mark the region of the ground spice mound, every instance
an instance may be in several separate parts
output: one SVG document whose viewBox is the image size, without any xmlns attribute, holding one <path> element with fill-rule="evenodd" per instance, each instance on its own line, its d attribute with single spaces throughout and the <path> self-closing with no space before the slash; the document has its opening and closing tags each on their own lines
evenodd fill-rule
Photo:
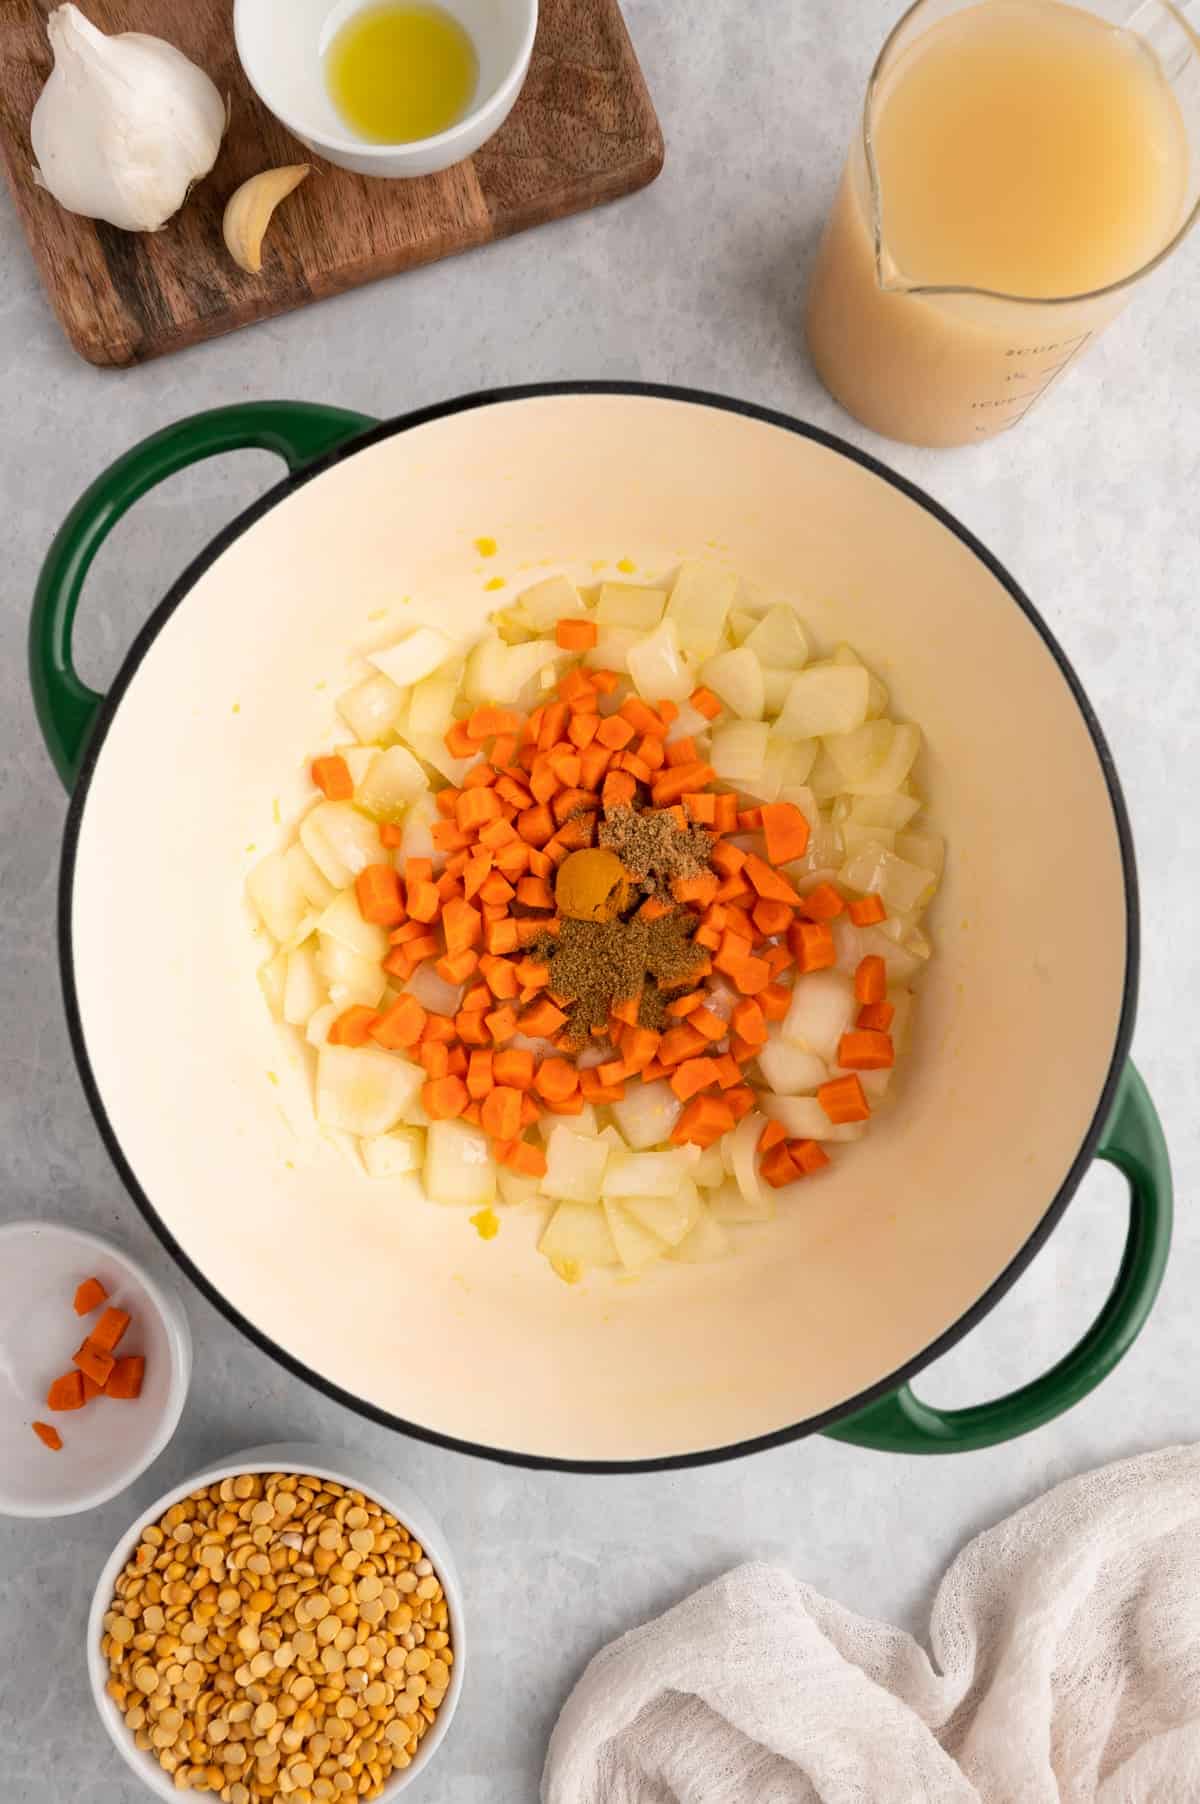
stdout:
<svg viewBox="0 0 1200 1804">
<path fill-rule="evenodd" d="M 714 840 L 711 834 L 693 823 L 682 829 L 669 811 L 636 811 L 627 804 L 607 808 L 598 829 L 598 844 L 615 852 L 634 880 L 648 893 L 669 892 L 674 879 L 695 877 L 708 869 Z"/>
<path fill-rule="evenodd" d="M 663 1021 L 668 993 L 679 988 L 708 954 L 692 940 L 699 919 L 689 911 L 679 910 L 649 922 L 639 917 L 600 923 L 563 918 L 558 937 L 546 936 L 535 943 L 531 956 L 549 965 L 549 989 L 568 1006 L 568 1022 L 564 1031 L 575 1048 L 588 1043 L 593 1028 L 607 1028 L 612 1008 L 640 993 L 639 1024 L 658 1027 Z"/>
</svg>

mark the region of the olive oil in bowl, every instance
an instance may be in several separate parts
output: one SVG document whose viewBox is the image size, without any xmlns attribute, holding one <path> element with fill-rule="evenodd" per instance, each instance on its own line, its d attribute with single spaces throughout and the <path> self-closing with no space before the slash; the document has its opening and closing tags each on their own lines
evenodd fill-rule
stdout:
<svg viewBox="0 0 1200 1804">
<path fill-rule="evenodd" d="M 332 100 L 348 126 L 362 139 L 376 143 L 409 143 L 437 135 L 455 125 L 469 110 L 478 83 L 478 61 L 472 40 L 459 21 L 443 8 L 426 0 L 405 3 L 382 0 L 357 10 L 334 34 L 325 55 L 327 81 Z"/>
</svg>

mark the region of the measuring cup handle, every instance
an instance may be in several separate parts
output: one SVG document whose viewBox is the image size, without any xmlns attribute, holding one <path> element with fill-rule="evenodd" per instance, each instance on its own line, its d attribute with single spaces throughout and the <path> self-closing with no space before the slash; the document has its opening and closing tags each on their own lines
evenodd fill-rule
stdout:
<svg viewBox="0 0 1200 1804">
<path fill-rule="evenodd" d="M 339 409 L 301 402 L 254 402 L 212 410 L 185 419 L 145 439 L 110 466 L 80 497 L 53 541 L 37 582 L 29 630 L 30 672 L 36 715 L 50 755 L 66 788 L 73 788 L 103 697 L 80 680 L 72 660 L 72 627 L 85 578 L 101 545 L 121 517 L 145 492 L 188 466 L 224 452 L 251 448 L 276 452 L 293 472 L 377 424 L 371 417 Z"/>
<path fill-rule="evenodd" d="M 1096 1155 L 1121 1169 L 1132 1187 L 1129 1232 L 1116 1282 L 1096 1321 L 1073 1349 L 1040 1378 L 991 1402 L 956 1410 L 940 1410 L 918 1399 L 907 1384 L 824 1431 L 830 1437 L 863 1447 L 910 1454 L 965 1452 L 988 1447 L 1039 1428 L 1073 1406 L 1108 1376 L 1139 1335 L 1157 1296 L 1168 1256 L 1172 1223 L 1172 1183 L 1168 1152 L 1157 1112 L 1138 1071 L 1126 1064 Z"/>
</svg>

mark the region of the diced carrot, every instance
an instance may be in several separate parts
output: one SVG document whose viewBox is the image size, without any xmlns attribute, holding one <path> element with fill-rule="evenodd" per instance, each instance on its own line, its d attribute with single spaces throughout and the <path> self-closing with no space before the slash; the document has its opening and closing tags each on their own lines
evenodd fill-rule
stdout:
<svg viewBox="0 0 1200 1804">
<path fill-rule="evenodd" d="M 635 779 L 627 772 L 610 770 L 605 778 L 602 793 L 603 804 L 607 809 L 631 803 L 636 795 L 637 787 Z"/>
<path fill-rule="evenodd" d="M 623 718 L 636 734 L 658 736 L 665 735 L 667 728 L 660 716 L 645 700 L 638 696 L 630 695 L 622 703 L 618 711 L 618 717 Z"/>
<path fill-rule="evenodd" d="M 662 767 L 665 762 L 664 742 L 660 739 L 650 736 L 643 736 L 638 742 L 636 749 L 638 762 L 652 773 Z"/>
<path fill-rule="evenodd" d="M 635 728 L 631 722 L 619 713 L 608 717 L 600 722 L 596 734 L 597 742 L 609 749 L 616 751 L 624 750 L 635 737 Z"/>
<path fill-rule="evenodd" d="M 668 769 L 658 774 L 652 786 L 651 795 L 655 807 L 664 807 L 681 799 L 686 793 L 702 789 L 713 780 L 715 774 L 710 764 L 699 761 Z"/>
<path fill-rule="evenodd" d="M 82 1376 L 78 1369 L 73 1370 L 56 1378 L 50 1385 L 46 1398 L 47 1406 L 53 1411 L 69 1411 L 82 1408 L 84 1403 Z"/>
<path fill-rule="evenodd" d="M 446 955 L 435 963 L 435 971 L 448 983 L 457 985 L 465 982 L 475 971 L 479 962 L 479 955 L 472 949 L 465 949 L 456 953 Z"/>
<path fill-rule="evenodd" d="M 564 788 L 573 789 L 579 787 L 581 766 L 580 754 L 566 743 L 552 749 L 547 755 L 548 762 L 559 782 Z"/>
<path fill-rule="evenodd" d="M 520 717 L 515 713 L 490 704 L 482 704 L 474 709 L 466 724 L 470 738 L 477 742 L 499 734 L 515 734 L 520 728 Z"/>
<path fill-rule="evenodd" d="M 524 1011 L 519 1023 L 521 1033 L 531 1038 L 551 1038 L 567 1021 L 567 1015 L 547 998 L 543 998 Z"/>
<path fill-rule="evenodd" d="M 759 897 L 753 909 L 752 916 L 755 925 L 761 933 L 769 937 L 786 932 L 793 918 L 792 908 L 782 901 Z"/>
<path fill-rule="evenodd" d="M 485 930 L 485 941 L 488 952 L 498 955 L 504 955 L 517 950 L 518 942 L 517 923 L 510 918 L 487 923 Z"/>
<path fill-rule="evenodd" d="M 562 738 L 568 722 L 569 712 L 566 702 L 554 701 L 546 705 L 537 740 L 539 750 L 547 751 Z"/>
<path fill-rule="evenodd" d="M 776 900 L 795 908 L 799 904 L 800 898 L 794 886 L 780 872 L 776 871 L 763 859 L 754 853 L 748 853 L 742 872 L 759 896 L 771 900 Z"/>
<path fill-rule="evenodd" d="M 493 1042 L 499 1044 L 513 1037 L 517 1030 L 518 1020 L 517 1011 L 512 1004 L 507 1002 L 484 1015 L 485 1024 Z"/>
<path fill-rule="evenodd" d="M 561 1102 L 571 1095 L 580 1083 L 581 1075 L 566 1059 L 552 1058 L 542 1062 L 534 1077 L 534 1089 L 550 1103 Z"/>
<path fill-rule="evenodd" d="M 749 1041 L 736 1034 L 731 1037 L 730 1047 L 731 1055 L 739 1064 L 745 1064 L 751 1062 L 757 1057 L 760 1050 L 760 1045 Z"/>
<path fill-rule="evenodd" d="M 672 892 L 676 900 L 681 903 L 696 903 L 703 907 L 711 903 L 719 886 L 718 880 L 712 872 L 703 872 L 691 877 L 676 878 L 672 885 Z"/>
<path fill-rule="evenodd" d="M 617 1058 L 606 1062 L 594 1068 L 601 1082 L 606 1086 L 620 1084 L 629 1073 L 623 1059 Z"/>
<path fill-rule="evenodd" d="M 468 1066 L 468 1057 L 465 1047 L 460 1044 L 454 1044 L 448 1048 L 447 1076 L 465 1078 Z"/>
<path fill-rule="evenodd" d="M 442 912 L 442 925 L 448 953 L 454 954 L 474 947 L 481 937 L 482 923 L 479 911 L 464 899 L 453 898 L 445 902 Z"/>
<path fill-rule="evenodd" d="M 493 907 L 505 908 L 516 893 L 514 886 L 498 871 L 493 871 L 484 882 L 479 893 L 481 903 Z"/>
<path fill-rule="evenodd" d="M 793 923 L 788 932 L 788 945 L 794 956 L 799 972 L 805 973 L 831 967 L 836 963 L 836 949 L 831 930 L 825 922 L 810 922 L 801 920 Z"/>
<path fill-rule="evenodd" d="M 453 757 L 458 758 L 470 757 L 478 751 L 478 742 L 472 739 L 465 721 L 455 721 L 444 735 L 444 742 Z"/>
<path fill-rule="evenodd" d="M 546 1175 L 547 1163 L 545 1152 L 542 1148 L 522 1140 L 518 1140 L 513 1148 L 507 1163 L 518 1174 L 531 1177 L 542 1177 Z"/>
<path fill-rule="evenodd" d="M 738 811 L 737 818 L 737 824 L 740 831 L 745 832 L 753 832 L 761 830 L 762 824 L 762 810 L 760 806 L 753 806 L 748 809 Z"/>
<path fill-rule="evenodd" d="M 49 1449 L 55 1451 L 61 1451 L 63 1444 L 60 1434 L 53 1426 L 40 1421 L 34 1421 L 32 1427 L 34 1432 L 42 1443 Z"/>
<path fill-rule="evenodd" d="M 856 1022 L 856 1027 L 887 1033 L 890 1029 L 896 1012 L 894 1006 L 891 1002 L 884 1000 L 867 1004 L 859 1009 Z"/>
<path fill-rule="evenodd" d="M 453 1119 L 462 1115 L 470 1100 L 469 1092 L 464 1081 L 459 1076 L 445 1076 L 426 1082 L 422 1088 L 421 1095 L 424 1108 L 432 1120 Z"/>
<path fill-rule="evenodd" d="M 76 1314 L 81 1316 L 91 1313 L 107 1300 L 108 1293 L 102 1283 L 96 1277 L 89 1277 L 78 1285 L 74 1298 L 74 1309 Z"/>
<path fill-rule="evenodd" d="M 714 831 L 719 834 L 736 832 L 738 821 L 737 796 L 732 793 L 716 793 L 714 816 L 711 824 Z"/>
<path fill-rule="evenodd" d="M 858 1028 L 844 1033 L 839 1042 L 837 1061 L 840 1066 L 848 1070 L 875 1070 L 891 1068 L 894 1063 L 894 1046 L 889 1034 L 875 1030 Z"/>
<path fill-rule="evenodd" d="M 697 1057 L 684 1060 L 674 1067 L 669 1081 L 671 1089 L 680 1100 L 685 1102 L 698 1093 L 716 1085 L 718 1080 L 715 1067 L 716 1061 L 707 1057 Z"/>
<path fill-rule="evenodd" d="M 794 957 L 786 945 L 777 942 L 764 949 L 762 954 L 771 972 L 773 979 L 777 979 L 783 971 L 789 968 L 794 962 Z"/>
<path fill-rule="evenodd" d="M 810 1175 L 828 1166 L 831 1162 L 829 1156 L 819 1142 L 812 1140 L 791 1139 L 788 1143 L 788 1148 L 791 1159 L 802 1175 Z"/>
<path fill-rule="evenodd" d="M 662 1037 L 656 1030 L 644 1027 L 636 1026 L 629 1029 L 622 1043 L 622 1054 L 626 1067 L 632 1072 L 643 1072 L 656 1055 Z"/>
<path fill-rule="evenodd" d="M 789 1145 L 785 1142 L 772 1147 L 760 1162 L 760 1171 L 764 1181 L 773 1187 L 780 1188 L 793 1182 L 802 1174 L 790 1155 Z"/>
<path fill-rule="evenodd" d="M 827 921 L 834 919 L 844 911 L 845 905 L 841 896 L 831 883 L 823 881 L 812 889 L 801 901 L 801 912 L 812 920 Z"/>
<path fill-rule="evenodd" d="M 711 791 L 701 791 L 687 794 L 684 799 L 685 808 L 689 817 L 703 825 L 715 827 L 717 820 L 719 797 Z"/>
<path fill-rule="evenodd" d="M 489 953 L 480 960 L 480 970 L 492 995 L 499 1001 L 510 1001 L 517 995 L 520 985 L 516 968 L 509 960 Z"/>
<path fill-rule="evenodd" d="M 517 818 L 517 829 L 522 839 L 531 846 L 543 847 L 554 834 L 554 820 L 549 808 L 540 804 L 520 813 Z"/>
<path fill-rule="evenodd" d="M 770 1151 L 772 1147 L 786 1140 L 786 1131 L 780 1122 L 770 1119 L 765 1125 L 757 1142 L 757 1151 L 761 1155 Z"/>
<path fill-rule="evenodd" d="M 113 1370 L 114 1360 L 111 1353 L 93 1345 L 90 1340 L 85 1339 L 73 1357 L 73 1362 L 79 1370 L 101 1389 L 105 1387 Z"/>
<path fill-rule="evenodd" d="M 715 718 L 721 711 L 721 703 L 715 694 L 706 687 L 700 686 L 695 689 L 689 697 L 690 704 L 698 712 L 710 720 Z"/>
<path fill-rule="evenodd" d="M 534 1085 L 535 1063 L 533 1053 L 526 1049 L 505 1048 L 492 1054 L 493 1073 L 497 1083 L 525 1092 Z"/>
<path fill-rule="evenodd" d="M 104 1393 L 102 1387 L 85 1372 L 81 1373 L 85 1405 Z"/>
<path fill-rule="evenodd" d="M 494 855 L 495 868 L 513 884 L 530 868 L 532 848 L 520 838 L 516 838 L 508 844 L 500 848 Z"/>
<path fill-rule="evenodd" d="M 579 666 L 574 666 L 565 673 L 558 686 L 558 696 L 569 705 L 573 702 L 594 696 L 595 692 L 590 676 Z"/>
<path fill-rule="evenodd" d="M 863 926 L 876 924 L 886 919 L 886 907 L 879 896 L 872 894 L 847 903 L 850 920 L 857 926 Z"/>
<path fill-rule="evenodd" d="M 733 1111 L 723 1098 L 703 1094 L 695 1096 L 684 1109 L 670 1135 L 671 1142 L 676 1145 L 694 1142 L 706 1147 L 735 1125 Z"/>
<path fill-rule="evenodd" d="M 665 749 L 665 761 L 668 766 L 673 767 L 681 766 L 701 761 L 693 736 L 684 736 L 668 744 Z"/>
<path fill-rule="evenodd" d="M 516 893 L 518 899 L 524 906 L 537 909 L 553 910 L 555 906 L 554 896 L 546 880 L 540 877 L 527 876 L 522 878 L 518 884 Z"/>
<path fill-rule="evenodd" d="M 810 835 L 809 822 L 800 809 L 792 802 L 763 803 L 761 810 L 761 825 L 765 841 L 766 856 L 772 865 L 778 866 L 803 856 L 807 848 Z"/>
<path fill-rule="evenodd" d="M 581 785 L 594 792 L 599 788 L 610 766 L 612 754 L 608 749 L 598 744 L 592 743 L 581 754 Z"/>
<path fill-rule="evenodd" d="M 485 1097 L 482 1104 L 481 1123 L 485 1131 L 493 1138 L 501 1141 L 514 1140 L 520 1132 L 521 1120 L 521 1092 L 515 1088 L 495 1085 Z"/>
<path fill-rule="evenodd" d="M 707 1043 L 704 1036 L 688 1025 L 686 1021 L 680 1026 L 669 1030 L 663 1035 L 658 1051 L 658 1057 L 664 1065 L 672 1066 L 706 1051 Z"/>
<path fill-rule="evenodd" d="M 591 1068 L 583 1071 L 579 1076 L 582 1100 L 595 1104 L 612 1103 L 623 1099 L 626 1092 L 625 1082 L 606 1084 L 600 1079 L 598 1068 Z"/>
<path fill-rule="evenodd" d="M 480 846 L 495 853 L 501 848 L 517 839 L 519 834 L 509 820 L 501 817 L 488 822 L 479 832 L 478 839 Z"/>
<path fill-rule="evenodd" d="M 789 1010 L 793 994 L 787 987 L 777 982 L 771 982 L 760 994 L 757 999 L 767 1021 L 775 1022 L 784 1020 Z"/>
<path fill-rule="evenodd" d="M 726 1022 L 706 1007 L 700 1006 L 688 1015 L 689 1024 L 709 1041 L 714 1043 L 724 1038 L 728 1030 Z"/>
<path fill-rule="evenodd" d="M 598 715 L 590 713 L 574 715 L 568 725 L 568 740 L 581 753 L 589 747 L 597 736 L 599 725 Z"/>
<path fill-rule="evenodd" d="M 487 1047 L 490 1042 L 490 1036 L 485 1020 L 485 1010 L 461 1010 L 455 1017 L 455 1025 L 459 1039 L 467 1047 Z"/>
<path fill-rule="evenodd" d="M 354 793 L 354 783 L 348 766 L 344 758 L 337 754 L 316 758 L 310 767 L 313 783 L 331 800 L 347 800 L 352 798 Z"/>
<path fill-rule="evenodd" d="M 459 829 L 465 833 L 480 829 L 502 814 L 502 803 L 491 789 L 477 788 L 461 791 L 456 804 L 456 822 Z"/>
<path fill-rule="evenodd" d="M 431 836 L 435 845 L 439 851 L 451 853 L 468 848 L 471 843 L 470 836 L 459 828 L 454 820 L 444 819 L 434 823 L 431 829 Z"/>
<path fill-rule="evenodd" d="M 506 771 L 514 764 L 517 748 L 517 737 L 515 733 L 510 732 L 497 735 L 494 742 L 490 758 L 492 766 L 499 771 Z M 498 791 L 503 792 L 498 784 Z"/>
<path fill-rule="evenodd" d="M 338 1016 L 329 1027 L 327 1038 L 329 1044 L 337 1046 L 360 1047 L 365 1045 L 372 1028 L 378 1020 L 377 1011 L 363 1005 L 353 1005 Z"/>
<path fill-rule="evenodd" d="M 704 994 L 701 990 L 697 989 L 686 993 L 667 1004 L 666 1014 L 682 1019 L 702 1007 L 704 1000 Z"/>
<path fill-rule="evenodd" d="M 756 1107 L 757 1099 L 754 1091 L 750 1086 L 743 1083 L 727 1090 L 721 1098 L 730 1110 L 736 1123 Z"/>
<path fill-rule="evenodd" d="M 763 1008 L 757 999 L 748 998 L 736 1005 L 732 1013 L 731 1023 L 736 1034 L 744 1040 L 755 1046 L 763 1045 L 767 1038 L 767 1031 Z"/>
<path fill-rule="evenodd" d="M 762 992 L 769 984 L 771 975 L 769 967 L 763 959 L 756 956 L 747 956 L 731 974 L 734 984 L 742 995 L 752 997 Z"/>
<path fill-rule="evenodd" d="M 440 910 L 441 902 L 436 886 L 431 880 L 421 879 L 414 879 L 410 876 L 407 881 L 407 906 L 409 916 L 416 922 L 428 924 L 435 920 Z"/>
<path fill-rule="evenodd" d="M 545 987 L 549 981 L 549 969 L 547 965 L 529 957 L 524 957 L 516 965 L 514 975 L 519 986 L 524 990 L 535 990 Z"/>
<path fill-rule="evenodd" d="M 746 853 L 732 844 L 721 842 L 714 847 L 710 857 L 710 861 L 714 869 L 727 877 L 735 876 L 746 862 Z"/>
<path fill-rule="evenodd" d="M 829 1119 L 836 1124 L 863 1121 L 869 1119 L 870 1109 L 857 1074 L 850 1074 L 826 1082 L 817 1089 L 817 1098 Z"/>
<path fill-rule="evenodd" d="M 491 766 L 490 762 L 480 762 L 467 772 L 462 785 L 462 789 L 489 787 L 495 784 L 497 780 L 497 773 Z"/>
<path fill-rule="evenodd" d="M 105 1395 L 116 1400 L 136 1400 L 141 1393 L 145 1367 L 145 1358 L 139 1355 L 121 1356 L 116 1360 L 112 1374 L 105 1389 Z"/>
<path fill-rule="evenodd" d="M 427 1012 L 414 996 L 402 995 L 383 1013 L 374 1017 L 367 1029 L 367 1034 L 381 1045 L 392 1050 L 408 1050 L 421 1040 L 427 1021 Z"/>
<path fill-rule="evenodd" d="M 742 1083 L 743 1079 L 737 1060 L 728 1052 L 715 1057 L 712 1061 L 717 1082 L 722 1090 L 726 1091 Z"/>
<path fill-rule="evenodd" d="M 130 1313 L 111 1306 L 105 1310 L 89 1337 L 93 1345 L 102 1351 L 110 1353 L 116 1348 L 130 1324 Z"/>
<path fill-rule="evenodd" d="M 855 998 L 860 1005 L 878 1003 L 886 999 L 887 989 L 887 966 L 881 955 L 871 954 L 862 958 L 857 967 L 855 975 Z"/>
<path fill-rule="evenodd" d="M 442 1042 L 423 1041 L 416 1050 L 417 1059 L 431 1079 L 443 1078 L 449 1074 L 449 1046 Z"/>
<path fill-rule="evenodd" d="M 439 814 L 446 818 L 453 818 L 455 811 L 455 806 L 459 792 L 458 787 L 448 786 L 437 792 L 435 799 L 435 806 Z"/>
<path fill-rule="evenodd" d="M 609 695 L 616 689 L 620 680 L 619 674 L 615 671 L 607 669 L 593 669 L 590 674 L 593 686 L 598 694 Z"/>
</svg>

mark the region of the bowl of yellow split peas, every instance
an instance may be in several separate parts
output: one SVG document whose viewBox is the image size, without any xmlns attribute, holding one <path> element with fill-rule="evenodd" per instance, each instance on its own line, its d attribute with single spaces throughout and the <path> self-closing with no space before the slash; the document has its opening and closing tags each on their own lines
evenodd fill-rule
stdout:
<svg viewBox="0 0 1200 1804">
<path fill-rule="evenodd" d="M 295 1804 L 393 1798 L 430 1764 L 445 1736 L 461 1695 L 464 1643 L 462 1594 L 445 1537 L 424 1504 L 377 1463 L 314 1444 L 285 1443 L 252 1448 L 190 1477 L 160 1498 L 133 1523 L 111 1554 L 97 1582 L 88 1627 L 88 1669 L 97 1708 L 116 1749 L 152 1792 L 164 1800 L 190 1790 L 236 1804 L 279 1797 Z"/>
</svg>

